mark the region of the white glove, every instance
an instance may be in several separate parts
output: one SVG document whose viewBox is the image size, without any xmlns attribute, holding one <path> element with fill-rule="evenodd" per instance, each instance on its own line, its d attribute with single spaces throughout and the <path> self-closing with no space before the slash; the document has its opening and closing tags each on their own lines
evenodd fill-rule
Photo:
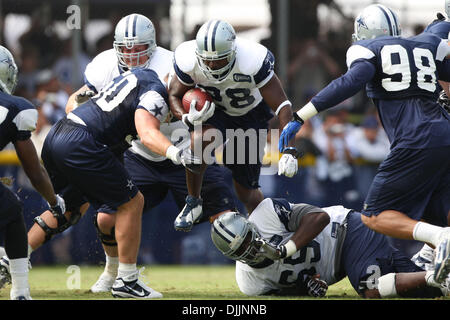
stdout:
<svg viewBox="0 0 450 320">
<path fill-rule="evenodd" d="M 284 175 L 290 178 L 294 176 L 297 173 L 298 169 L 298 160 L 293 155 L 289 154 L 283 154 L 278 164 L 278 175 Z"/>
<path fill-rule="evenodd" d="M 195 99 L 191 101 L 189 113 L 185 114 L 183 114 L 182 118 L 182 122 L 186 124 L 189 128 L 193 130 L 194 124 L 199 122 L 201 123 L 209 119 L 214 114 L 215 108 L 215 104 L 212 102 L 206 101 L 201 111 L 197 111 L 195 107 L 197 102 Z"/>
</svg>

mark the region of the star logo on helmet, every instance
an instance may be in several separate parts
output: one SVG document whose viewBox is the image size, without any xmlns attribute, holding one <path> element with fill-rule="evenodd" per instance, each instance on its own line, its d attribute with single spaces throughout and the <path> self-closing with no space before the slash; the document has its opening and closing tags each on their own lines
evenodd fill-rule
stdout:
<svg viewBox="0 0 450 320">
<path fill-rule="evenodd" d="M 368 27 L 362 17 L 359 17 L 356 21 L 357 25 L 358 23 L 358 28 L 364 27 L 362 28 L 368 29 Z"/>
</svg>

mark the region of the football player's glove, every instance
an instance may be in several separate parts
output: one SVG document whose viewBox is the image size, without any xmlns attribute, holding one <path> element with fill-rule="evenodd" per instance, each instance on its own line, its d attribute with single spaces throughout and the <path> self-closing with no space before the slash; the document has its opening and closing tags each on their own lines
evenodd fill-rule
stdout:
<svg viewBox="0 0 450 320">
<path fill-rule="evenodd" d="M 279 144 L 278 148 L 280 153 L 283 153 L 285 148 L 288 146 L 290 140 L 295 137 L 296 134 L 304 123 L 304 121 L 294 112 L 293 117 L 294 115 L 294 120 L 290 122 L 284 127 L 279 139 Z"/>
<path fill-rule="evenodd" d="M 185 114 L 183 114 L 182 118 L 182 122 L 188 127 L 190 131 L 194 130 L 194 124 L 199 123 L 201 123 L 207 120 L 214 114 L 215 106 L 214 102 L 206 101 L 203 107 L 199 112 L 195 107 L 197 102 L 195 99 L 191 101 L 189 113 Z"/>
<path fill-rule="evenodd" d="M 309 296 L 316 297 L 324 297 L 326 294 L 328 287 L 327 283 L 323 280 L 319 279 L 319 275 L 317 274 L 313 276 L 306 275 L 304 281 L 305 283 L 307 288 L 307 292 Z"/>
<path fill-rule="evenodd" d="M 438 103 L 449 113 L 450 113 L 450 99 L 446 94 L 444 90 L 442 90 L 439 95 L 438 99 Z"/>
<path fill-rule="evenodd" d="M 278 163 L 278 175 L 284 175 L 290 178 L 294 176 L 297 173 L 298 169 L 298 160 L 297 160 L 300 154 L 295 147 L 289 147 L 284 149 L 283 155 Z"/>
<path fill-rule="evenodd" d="M 95 95 L 95 92 L 91 90 L 86 90 L 76 95 L 75 100 L 77 106 L 78 106 L 86 102 L 87 100 Z"/>
<path fill-rule="evenodd" d="M 54 217 L 57 218 L 63 216 L 66 210 L 65 206 L 65 202 L 63 198 L 61 196 L 57 195 L 55 195 L 56 199 L 56 204 L 53 206 L 52 207 L 49 203 L 50 210 Z"/>
</svg>

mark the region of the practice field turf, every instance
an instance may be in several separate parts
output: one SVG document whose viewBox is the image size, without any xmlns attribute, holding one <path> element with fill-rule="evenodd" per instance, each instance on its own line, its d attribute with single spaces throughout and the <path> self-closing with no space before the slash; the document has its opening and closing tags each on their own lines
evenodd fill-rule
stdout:
<svg viewBox="0 0 450 320">
<path fill-rule="evenodd" d="M 146 267 L 142 273 L 144 282 L 164 295 L 164 300 L 255 300 L 254 296 L 250 298 L 242 294 L 237 287 L 234 277 L 234 269 L 233 265 L 219 266 L 165 265 L 152 265 Z M 29 275 L 32 299 L 37 300 L 103 300 L 114 299 L 110 293 L 100 293 L 94 294 L 89 292 L 89 288 L 97 279 L 104 268 L 97 266 L 55 266 L 49 267 L 35 266 L 30 271 Z M 347 277 L 340 282 L 330 286 L 326 297 L 321 299 L 331 300 L 338 299 L 360 299 L 349 283 Z M 259 300 L 269 300 L 318 299 L 306 297 L 271 297 L 256 297 Z M 9 299 L 9 293 L 10 285 L 6 285 L 0 292 L 0 300 Z"/>
</svg>

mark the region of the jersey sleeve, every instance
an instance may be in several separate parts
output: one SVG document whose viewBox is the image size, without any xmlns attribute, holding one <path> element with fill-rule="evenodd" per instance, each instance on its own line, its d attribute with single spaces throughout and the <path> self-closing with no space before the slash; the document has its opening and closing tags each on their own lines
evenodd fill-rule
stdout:
<svg viewBox="0 0 450 320">
<path fill-rule="evenodd" d="M 266 56 L 263 61 L 261 66 L 257 73 L 253 76 L 256 86 L 259 88 L 263 86 L 271 79 L 274 74 L 274 68 L 275 58 L 271 51 L 267 49 L 267 53 Z"/>
<path fill-rule="evenodd" d="M 176 48 L 174 55 L 173 68 L 177 77 L 184 85 L 189 86 L 194 86 L 194 81 L 191 76 L 192 71 L 193 72 L 196 62 L 194 43 L 192 40 L 187 42 L 183 43 Z"/>
<path fill-rule="evenodd" d="M 89 88 L 95 92 L 98 92 L 108 83 L 106 82 L 109 78 L 108 74 L 110 66 L 116 67 L 117 63 L 113 49 L 105 51 L 97 55 L 86 67 L 84 74 L 84 82 Z"/>
<path fill-rule="evenodd" d="M 150 113 L 161 122 L 166 118 L 169 110 L 167 103 L 163 96 L 159 92 L 152 90 L 150 90 L 140 95 L 138 107 L 146 110 Z"/>
<path fill-rule="evenodd" d="M 17 131 L 16 140 L 28 140 L 31 136 L 31 132 L 35 130 L 37 122 L 38 115 L 38 111 L 35 109 L 26 109 L 21 111 L 16 115 L 12 121 L 15 125 L 17 127 Z"/>
<path fill-rule="evenodd" d="M 334 80 L 327 86 L 319 92 L 316 96 L 311 99 L 311 102 L 319 112 L 323 111 L 337 105 L 343 101 L 359 92 L 373 77 L 375 75 L 376 69 L 371 61 L 363 58 L 352 61 L 350 65 L 350 69 L 342 76 Z"/>
</svg>

